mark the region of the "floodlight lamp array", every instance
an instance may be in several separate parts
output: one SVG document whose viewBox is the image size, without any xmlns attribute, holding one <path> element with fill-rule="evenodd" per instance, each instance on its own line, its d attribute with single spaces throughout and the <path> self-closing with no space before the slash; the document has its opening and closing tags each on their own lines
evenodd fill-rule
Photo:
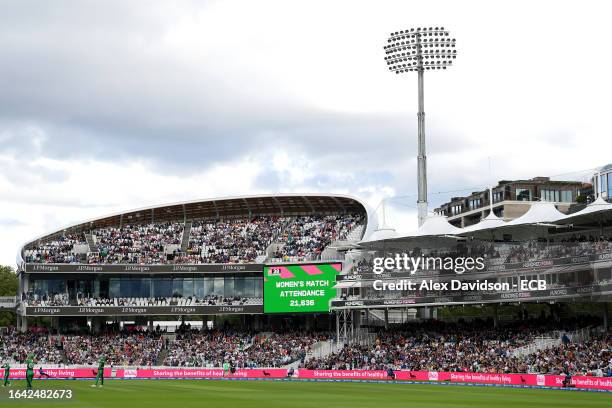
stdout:
<svg viewBox="0 0 612 408">
<path fill-rule="evenodd" d="M 442 27 L 418 27 L 391 33 L 387 44 L 384 48 L 386 54 L 385 58 L 389 70 L 398 74 L 406 72 L 445 69 L 452 65 L 457 53 L 456 46 L 456 40 L 450 37 L 449 32 Z"/>
</svg>

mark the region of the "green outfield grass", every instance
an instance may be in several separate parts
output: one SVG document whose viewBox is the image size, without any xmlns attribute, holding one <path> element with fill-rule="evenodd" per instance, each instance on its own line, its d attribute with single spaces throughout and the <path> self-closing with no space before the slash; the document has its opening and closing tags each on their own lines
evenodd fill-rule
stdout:
<svg viewBox="0 0 612 408">
<path fill-rule="evenodd" d="M 0 387 L 0 405 L 7 407 L 41 406 L 52 407 L 174 408 L 205 407 L 236 408 L 326 408 L 441 407 L 465 408 L 484 407 L 538 407 L 612 407 L 612 393 L 578 392 L 572 391 L 486 387 L 448 386 L 423 384 L 401 384 L 271 381 L 147 380 L 107 380 L 103 388 L 91 388 L 91 381 L 38 381 L 34 383 L 35 389 L 69 389 L 73 391 L 73 400 L 10 400 L 7 388 Z M 25 387 L 24 381 L 14 381 L 11 390 L 21 390 Z"/>
</svg>

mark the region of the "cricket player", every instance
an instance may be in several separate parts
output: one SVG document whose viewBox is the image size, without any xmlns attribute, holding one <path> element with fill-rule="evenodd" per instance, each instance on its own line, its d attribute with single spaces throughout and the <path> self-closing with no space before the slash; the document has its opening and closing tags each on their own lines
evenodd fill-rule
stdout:
<svg viewBox="0 0 612 408">
<path fill-rule="evenodd" d="M 98 367 L 95 384 L 92 385 L 92 387 L 102 387 L 104 382 L 104 373 L 105 359 L 104 357 L 100 357 Z"/>
<path fill-rule="evenodd" d="M 4 368 L 4 381 L 3 386 L 6 387 L 11 385 L 11 383 L 9 379 L 10 375 L 10 365 L 7 361 L 1 368 Z"/>
<path fill-rule="evenodd" d="M 28 359 L 26 361 L 26 389 L 31 391 L 32 387 L 32 383 L 34 376 L 34 366 L 33 355 L 29 354 Z"/>
<path fill-rule="evenodd" d="M 42 366 L 40 366 L 39 369 L 39 379 L 40 379 L 44 378 L 42 377 L 49 378 L 51 377 L 46 373 L 44 371 Z"/>
</svg>

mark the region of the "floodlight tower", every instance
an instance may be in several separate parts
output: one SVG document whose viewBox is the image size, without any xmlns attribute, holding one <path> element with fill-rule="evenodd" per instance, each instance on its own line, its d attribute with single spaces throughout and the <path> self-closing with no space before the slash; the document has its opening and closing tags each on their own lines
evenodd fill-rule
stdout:
<svg viewBox="0 0 612 408">
<path fill-rule="evenodd" d="M 452 65 L 452 61 L 456 58 L 455 39 L 449 37 L 449 32 L 442 27 L 419 27 L 392 33 L 388 40 L 388 44 L 384 47 L 386 54 L 385 59 L 390 71 L 398 74 L 416 71 L 418 75 L 418 154 L 417 159 L 418 167 L 417 171 L 418 185 L 418 214 L 419 226 L 421 226 L 427 216 L 427 185 L 426 162 L 425 135 L 424 90 L 424 71 L 444 69 Z"/>
</svg>

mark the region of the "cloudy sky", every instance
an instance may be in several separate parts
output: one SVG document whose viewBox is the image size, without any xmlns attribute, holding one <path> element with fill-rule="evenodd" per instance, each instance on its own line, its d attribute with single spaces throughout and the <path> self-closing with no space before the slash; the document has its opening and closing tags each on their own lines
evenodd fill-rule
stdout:
<svg viewBox="0 0 612 408">
<path fill-rule="evenodd" d="M 383 198 L 389 198 L 389 223 L 404 232 L 416 226 L 416 76 L 387 73 L 383 50 L 389 32 L 417 26 L 445 25 L 457 39 L 459 56 L 451 70 L 426 74 L 426 106 L 431 209 L 445 200 L 491 184 L 493 180 L 551 175 L 566 179 L 588 180 L 593 168 L 612 162 L 612 135 L 610 131 L 611 55 L 607 50 L 610 11 L 606 2 L 586 1 L 443 2 L 381 1 L 53 1 L 0 0 L 0 263 L 13 265 L 18 246 L 28 239 L 73 222 L 131 208 L 182 200 L 254 193 L 307 192 L 332 192 L 356 195 L 377 208 Z"/>
</svg>

